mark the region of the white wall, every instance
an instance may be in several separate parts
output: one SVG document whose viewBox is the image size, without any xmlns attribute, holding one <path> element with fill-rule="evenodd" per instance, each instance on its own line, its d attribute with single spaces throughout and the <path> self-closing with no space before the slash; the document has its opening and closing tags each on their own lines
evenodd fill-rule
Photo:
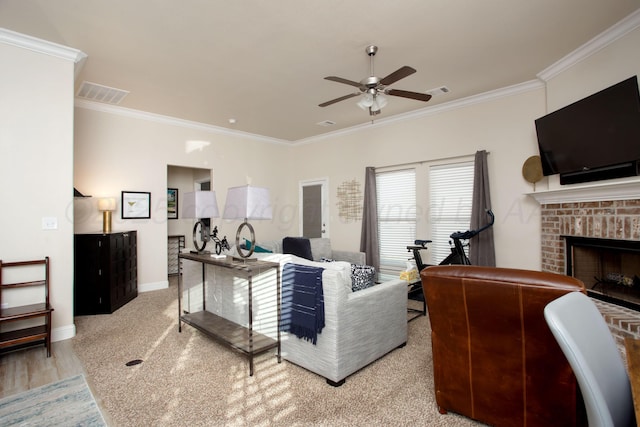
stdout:
<svg viewBox="0 0 640 427">
<path fill-rule="evenodd" d="M 54 329 L 73 332 L 73 232 L 101 231 L 101 217 L 96 207 L 98 195 L 120 198 L 120 191 L 151 191 L 152 212 L 149 220 L 121 220 L 119 209 L 114 215 L 114 230 L 138 230 L 138 273 L 140 288 L 166 286 L 168 226 L 166 216 L 167 165 L 211 169 L 220 207 L 224 206 L 227 188 L 248 183 L 271 188 L 274 220 L 253 222 L 259 241 L 298 234 L 298 181 L 326 177 L 330 178 L 331 236 L 335 249 L 358 249 L 361 221 L 343 222 L 338 217 L 336 194 L 339 184 L 356 178 L 363 184 L 364 168 L 473 154 L 478 149 L 488 150 L 492 199 L 496 217 L 495 233 L 498 266 L 540 269 L 540 233 L 539 206 L 526 194 L 534 190 L 521 176 L 522 163 L 537 151 L 533 119 L 640 71 L 640 59 L 636 52 L 640 39 L 637 28 L 592 55 L 561 71 L 547 82 L 547 87 L 525 84 L 523 90 L 499 91 L 503 96 L 481 96 L 455 108 L 438 108 L 410 118 L 363 127 L 354 132 L 334 135 L 317 142 L 292 147 L 245 136 L 222 133 L 203 126 L 186 126 L 143 113 L 121 110 L 118 114 L 81 105 L 73 110 L 73 62 L 0 43 L 0 176 L 5 184 L 0 219 L 0 257 L 5 260 L 52 256 L 52 302 L 55 306 Z M 42 231 L 41 218 L 46 216 L 58 218 L 58 230 Z M 222 234 L 233 236 L 239 222 L 219 221 Z M 95 197 L 73 201 L 71 187 Z"/>
<path fill-rule="evenodd" d="M 85 108 L 75 108 L 75 186 L 83 193 L 91 194 L 93 198 L 76 200 L 75 233 L 99 232 L 102 226 L 101 215 L 97 210 L 97 198 L 110 196 L 118 199 L 118 208 L 113 216 L 113 231 L 138 230 L 138 286 L 143 291 L 167 286 L 167 244 L 166 191 L 168 182 L 167 165 L 213 170 L 212 189 L 216 190 L 220 211 L 224 206 L 227 188 L 246 184 L 249 179 L 253 185 L 266 187 L 271 190 L 272 203 L 277 207 L 290 202 L 287 194 L 289 173 L 286 167 L 278 167 L 288 156 L 288 147 L 245 137 L 219 133 L 202 127 L 184 127 L 149 116 L 141 118 L 127 113 L 117 114 Z M 120 203 L 121 191 L 140 191 L 151 192 L 151 219 L 121 219 Z M 287 218 L 282 221 L 278 215 L 273 221 L 252 221 L 259 239 L 274 239 L 281 237 L 283 224 L 287 227 Z M 238 221 L 217 220 L 213 222 L 219 226 L 220 233 L 235 237 Z"/>
<path fill-rule="evenodd" d="M 359 246 L 361 221 L 342 221 L 338 216 L 337 189 L 343 182 L 356 179 L 364 186 L 364 170 L 367 165 L 379 167 L 417 161 L 430 161 L 473 154 L 480 149 L 488 150 L 492 202 L 497 221 L 494 227 L 497 265 L 505 267 L 539 269 L 541 264 L 539 206 L 527 193 L 534 191 L 533 186 L 522 178 L 522 164 L 528 157 L 538 154 L 533 120 L 547 113 L 550 101 L 584 96 L 592 92 L 593 82 L 606 76 L 612 83 L 637 71 L 637 59 L 629 60 L 630 50 L 637 45 L 637 32 L 632 32 L 588 58 L 556 75 L 546 88 L 541 82 L 526 82 L 521 85 L 472 98 L 460 103 L 425 110 L 407 119 L 379 120 L 377 124 L 321 138 L 314 142 L 289 147 L 218 135 L 82 109 L 77 109 L 76 168 L 76 185 L 95 187 L 101 182 L 109 182 L 116 194 L 123 188 L 142 190 L 158 182 L 154 192 L 164 192 L 164 172 L 149 172 L 153 168 L 164 168 L 167 164 L 212 168 L 219 204 L 223 206 L 225 188 L 244 183 L 244 175 L 253 175 L 253 184 L 275 183 L 270 187 L 278 193 L 274 203 L 274 219 L 266 228 L 264 222 L 256 222 L 258 239 L 279 239 L 287 235 L 298 235 L 297 192 L 299 181 L 330 177 L 330 226 L 332 242 L 335 249 L 357 250 Z M 122 165 L 117 167 L 128 182 L 101 175 L 101 165 L 92 160 L 101 150 L 100 145 L 107 156 L 118 157 Z M 156 231 L 145 232 L 146 223 L 139 223 L 143 236 L 153 240 L 153 253 L 146 262 L 164 257 L 161 239 Z M 212 145 L 185 156 L 184 146 L 186 140 L 205 140 Z M 144 177 L 127 176 L 124 169 L 132 166 L 129 157 L 145 171 Z M 222 223 L 221 233 L 231 236 L 236 227 Z M 140 283 L 154 282 L 149 276 L 141 265 Z M 587 88 L 577 95 L 575 80 L 579 77 Z M 162 222 L 164 213 L 158 208 L 150 222 Z M 164 281 L 163 267 L 155 266 L 153 276 Z M 119 227 L 132 228 L 131 221 L 117 223 Z M 144 160 L 146 150 L 152 150 L 154 155 Z M 429 227 L 421 223 L 420 231 L 426 233 Z M 141 183 L 135 189 L 128 183 L 136 181 Z M 127 151 L 123 159 L 114 152 Z M 538 190 L 548 184 L 544 181 L 538 184 Z M 423 205 L 420 210 L 427 213 L 428 207 Z"/>
<path fill-rule="evenodd" d="M 547 80 L 547 112 L 551 112 L 624 80 L 635 75 L 640 75 L 640 56 L 638 52 L 640 44 L 640 28 L 637 27 L 618 39 L 572 66 L 553 76 Z M 548 178 L 548 189 L 554 189 L 561 188 L 557 175 Z M 640 20 L 640 12 L 634 14 L 636 22 Z"/>
<path fill-rule="evenodd" d="M 28 49 L 0 42 L 0 140 L 0 181 L 2 185 L 2 201 L 0 207 L 0 259 L 6 262 L 36 259 L 50 256 L 50 301 L 55 310 L 52 317 L 52 340 L 66 339 L 75 335 L 73 316 L 73 122 L 74 51 L 69 50 L 67 57 L 39 51 L 33 48 Z M 43 230 L 42 217 L 53 217 L 58 224 L 55 230 Z"/>
<path fill-rule="evenodd" d="M 294 147 L 296 158 L 300 159 L 295 170 L 295 181 L 330 176 L 331 238 L 335 249 L 359 250 L 361 221 L 346 223 L 338 219 L 337 188 L 344 181 L 355 179 L 363 186 L 365 166 L 383 167 L 392 165 L 464 156 L 473 156 L 477 150 L 488 150 L 492 205 L 497 218 L 494 228 L 497 264 L 502 266 L 538 269 L 540 265 L 540 231 L 539 206 L 524 193 L 532 191 L 532 186 L 522 178 L 521 166 L 529 156 L 538 154 L 533 120 L 544 113 L 544 90 L 541 84 L 534 83 L 504 91 L 501 95 L 486 96 L 451 109 L 425 109 L 423 116 L 408 120 L 400 120 L 362 128 L 357 132 L 339 134 L 317 142 Z M 428 216 L 429 207 L 423 198 L 418 207 L 424 223 Z M 418 192 L 428 192 L 427 182 L 418 180 Z M 429 238 L 427 225 L 421 224 L 419 230 L 426 234 L 417 237 Z"/>
</svg>

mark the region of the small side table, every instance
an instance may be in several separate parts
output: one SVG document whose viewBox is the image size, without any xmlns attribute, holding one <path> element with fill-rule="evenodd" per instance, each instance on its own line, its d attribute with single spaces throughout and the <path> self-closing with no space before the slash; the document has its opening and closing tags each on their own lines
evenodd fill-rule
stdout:
<svg viewBox="0 0 640 427">
<path fill-rule="evenodd" d="M 421 280 L 410 283 L 408 286 L 408 299 L 422 302 L 422 310 L 408 307 L 408 314 L 409 312 L 408 322 L 416 319 L 421 316 L 426 316 L 426 301 L 423 293 Z"/>
</svg>

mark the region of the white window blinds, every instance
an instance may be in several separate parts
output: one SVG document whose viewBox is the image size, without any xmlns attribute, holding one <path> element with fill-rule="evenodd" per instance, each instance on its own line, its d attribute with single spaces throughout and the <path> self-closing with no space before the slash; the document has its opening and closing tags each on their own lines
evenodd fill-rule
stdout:
<svg viewBox="0 0 640 427">
<path fill-rule="evenodd" d="M 473 185 L 474 161 L 461 163 L 431 166 L 429 170 L 430 180 L 430 199 L 431 239 L 433 243 L 429 245 L 433 264 L 438 264 L 450 254 L 449 236 L 454 232 L 468 230 L 470 225 Z"/>
<path fill-rule="evenodd" d="M 378 229 L 380 256 L 380 272 L 395 273 L 405 269 L 407 260 L 410 256 L 407 251 L 406 246 L 414 243 L 416 232 L 416 175 L 414 168 L 394 171 L 376 173 Z"/>
</svg>

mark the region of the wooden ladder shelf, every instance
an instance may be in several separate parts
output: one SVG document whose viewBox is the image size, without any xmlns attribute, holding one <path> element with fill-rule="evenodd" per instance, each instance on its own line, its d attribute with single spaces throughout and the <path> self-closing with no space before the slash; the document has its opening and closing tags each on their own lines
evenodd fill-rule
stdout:
<svg viewBox="0 0 640 427">
<path fill-rule="evenodd" d="M 47 357 L 51 356 L 51 314 L 54 310 L 49 303 L 49 256 L 41 260 L 10 262 L 3 263 L 0 259 L 0 352 L 4 352 L 30 345 L 44 344 L 47 350 Z M 2 308 L 6 293 L 21 288 L 31 288 L 31 294 L 25 296 L 38 300 L 34 303 L 17 306 Z M 5 281 L 6 269 L 30 266 L 37 274 L 38 280 L 7 283 Z M 12 328 L 8 326 L 10 322 L 23 321 L 43 317 L 43 324 L 34 326 L 27 326 L 21 329 Z M 37 273 L 37 266 L 42 266 L 44 271 Z M 42 293 L 36 291 L 39 287 Z M 30 270 L 27 274 L 32 275 Z"/>
</svg>

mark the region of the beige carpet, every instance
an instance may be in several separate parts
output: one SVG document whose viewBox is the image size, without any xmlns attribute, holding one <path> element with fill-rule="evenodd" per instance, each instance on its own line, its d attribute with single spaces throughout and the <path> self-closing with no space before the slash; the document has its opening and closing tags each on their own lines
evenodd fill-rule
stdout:
<svg viewBox="0 0 640 427">
<path fill-rule="evenodd" d="M 422 317 L 409 323 L 409 340 L 407 346 L 396 350 L 348 378 L 342 387 L 335 388 L 328 385 L 323 378 L 285 361 L 278 365 L 274 352 L 257 356 L 254 377 L 248 377 L 248 359 L 206 337 L 188 325 L 183 325 L 182 333 L 178 332 L 177 288 L 173 280 L 169 289 L 144 293 L 111 315 L 76 317 L 77 335 L 73 340 L 73 348 L 86 368 L 87 378 L 108 421 L 115 426 L 361 426 L 379 425 L 402 426 L 476 426 L 480 424 L 455 414 L 439 415 L 434 401 L 428 318 Z M 142 363 L 130 367 L 125 363 L 140 358 Z"/>
</svg>

